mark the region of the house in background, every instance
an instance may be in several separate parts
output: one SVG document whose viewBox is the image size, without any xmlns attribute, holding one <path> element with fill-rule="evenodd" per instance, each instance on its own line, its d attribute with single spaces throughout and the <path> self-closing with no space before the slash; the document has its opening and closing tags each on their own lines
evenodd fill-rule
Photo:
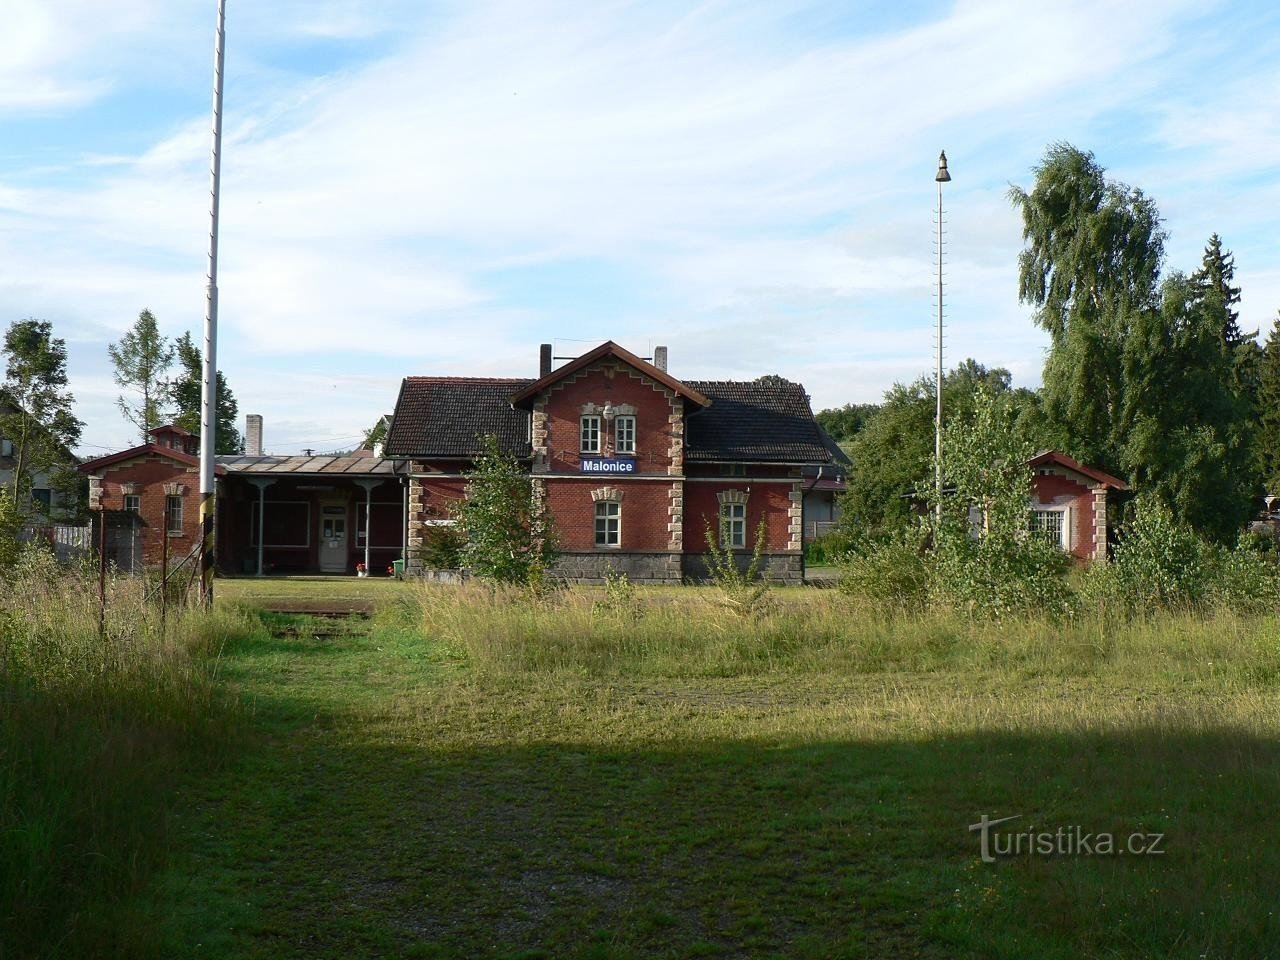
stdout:
<svg viewBox="0 0 1280 960">
<path fill-rule="evenodd" d="M 1033 470 L 1032 527 L 1047 536 L 1064 551 L 1082 560 L 1106 561 L 1108 537 L 1108 496 L 1129 489 L 1124 481 L 1094 468 L 1083 465 L 1059 451 L 1044 450 L 1029 459 L 1028 466 Z"/>
<path fill-rule="evenodd" d="M 83 507 L 83 501 L 78 499 L 69 501 L 54 481 L 53 471 L 38 471 L 32 475 L 31 506 L 37 520 L 62 520 L 64 511 L 69 508 L 76 513 Z M 5 436 L 0 429 L 0 489 L 12 490 L 14 471 L 17 467 L 17 446 L 14 438 Z M 59 468 L 74 472 L 80 462 L 71 451 L 58 445 Z M 9 415 L 22 412 L 5 393 L 0 393 L 0 414 Z"/>
<path fill-rule="evenodd" d="M 797 581 L 803 578 L 804 498 L 813 474 L 836 464 L 802 386 L 773 376 L 745 382 L 678 379 L 669 372 L 666 347 L 657 347 L 651 359 L 640 358 L 610 340 L 556 369 L 549 344 L 542 344 L 537 378 L 409 377 L 402 384 L 386 446 L 386 456 L 407 462 L 411 476 L 409 518 L 410 562 L 429 525 L 449 522 L 452 504 L 464 495 L 465 477 L 490 434 L 533 475 L 536 490 L 555 520 L 562 550 L 557 575 L 592 582 L 615 570 L 639 581 L 676 583 L 707 574 L 707 535 L 720 536 L 745 564 L 763 528 L 763 570 L 774 580 Z"/>
</svg>

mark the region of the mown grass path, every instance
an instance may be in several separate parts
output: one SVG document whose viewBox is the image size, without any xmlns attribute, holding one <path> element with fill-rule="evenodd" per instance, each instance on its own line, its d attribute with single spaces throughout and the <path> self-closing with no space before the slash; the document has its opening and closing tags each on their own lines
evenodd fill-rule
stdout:
<svg viewBox="0 0 1280 960">
<path fill-rule="evenodd" d="M 1280 869 L 1273 816 L 1280 789 L 1280 747 L 1265 731 L 1275 718 L 1274 691 L 1077 678 L 895 674 L 626 680 L 574 675 L 483 678 L 409 627 L 283 615 L 266 618 L 270 630 L 225 652 L 222 675 L 250 710 L 248 741 L 226 768 L 184 781 L 168 867 L 148 895 L 165 957 L 327 957 L 1266 957 L 1280 949 L 1275 891 Z M 1037 825 L 1165 834 L 1161 857 L 1021 857 L 984 865 L 967 826 L 981 815 L 1024 814 Z M 1082 703 L 1098 723 L 1080 722 Z"/>
</svg>

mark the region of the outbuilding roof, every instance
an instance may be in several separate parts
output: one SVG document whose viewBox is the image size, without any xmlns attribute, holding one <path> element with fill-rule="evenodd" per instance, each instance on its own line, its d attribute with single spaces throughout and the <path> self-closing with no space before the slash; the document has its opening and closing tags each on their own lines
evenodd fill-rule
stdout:
<svg viewBox="0 0 1280 960">
<path fill-rule="evenodd" d="M 351 476 L 392 475 L 395 471 L 395 463 L 390 459 L 368 456 L 237 456 L 228 455 L 215 457 L 218 467 L 229 475 L 242 476 L 253 476 L 286 474 L 300 476 L 322 475 L 326 476 L 341 475 Z"/>
</svg>

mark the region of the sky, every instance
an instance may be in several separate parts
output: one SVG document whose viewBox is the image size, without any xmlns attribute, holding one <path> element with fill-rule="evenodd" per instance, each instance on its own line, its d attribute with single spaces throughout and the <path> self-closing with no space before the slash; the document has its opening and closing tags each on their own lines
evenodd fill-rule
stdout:
<svg viewBox="0 0 1280 960">
<path fill-rule="evenodd" d="M 817 409 L 878 399 L 895 382 L 912 380 L 934 366 L 936 162 L 945 147 L 953 180 L 945 186 L 947 366 L 967 357 L 1012 370 L 1017 385 L 1038 386 L 1047 340 L 1016 295 L 1021 221 L 1006 197 L 1010 183 L 1030 187 L 1035 164 L 1056 140 L 1092 151 L 1112 177 L 1142 188 L 1157 201 L 1169 236 L 1167 269 L 1194 270 L 1213 231 L 1236 256 L 1242 328 L 1269 330 L 1280 306 L 1280 6 L 1179 0 L 1019 2 L 613 2 L 369 0 L 227 0 L 218 361 L 244 413 L 262 413 L 268 453 L 349 448 L 394 403 L 401 378 L 411 375 L 536 376 L 539 342 L 569 357 L 610 338 L 646 357 L 654 344 L 669 345 L 671 373 L 690 379 L 750 379 L 773 372 L 804 383 Z M 205 308 L 214 0 L 4 0 L 5 30 L 0 35 L 0 327 L 29 316 L 49 320 L 66 345 L 87 457 L 138 442 L 119 412 L 107 349 L 149 307 L 168 337 L 200 332 Z"/>
</svg>

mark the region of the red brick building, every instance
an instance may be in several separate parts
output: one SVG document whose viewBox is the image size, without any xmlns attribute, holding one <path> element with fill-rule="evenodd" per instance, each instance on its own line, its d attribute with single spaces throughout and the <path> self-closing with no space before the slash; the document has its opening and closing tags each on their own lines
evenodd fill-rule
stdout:
<svg viewBox="0 0 1280 960">
<path fill-rule="evenodd" d="M 817 424 L 802 386 L 774 377 L 748 382 L 678 380 L 666 370 L 666 348 L 657 348 L 652 363 L 609 341 L 554 370 L 549 345 L 543 345 L 538 378 L 409 377 L 403 382 L 386 445 L 386 456 L 409 463 L 408 543 L 411 568 L 428 525 L 448 522 L 452 503 L 464 494 L 465 475 L 489 434 L 531 470 L 538 496 L 554 518 L 562 546 L 558 574 L 577 580 L 598 580 L 612 569 L 637 580 L 676 582 L 706 573 L 707 531 L 724 539 L 746 562 L 763 522 L 765 571 L 778 580 L 801 580 L 803 573 L 804 496 L 822 470 L 848 462 Z"/>
<path fill-rule="evenodd" d="M 1039 453 L 1027 462 L 1033 471 L 1032 521 L 1034 528 L 1049 535 L 1065 551 L 1082 560 L 1106 561 L 1108 536 L 1108 496 L 1113 491 L 1123 491 L 1129 489 L 1123 481 L 1100 470 L 1084 465 L 1057 451 L 1047 450 Z"/>
<path fill-rule="evenodd" d="M 260 453 L 261 419 L 251 417 L 247 433 L 255 448 L 246 456 L 218 456 L 215 469 L 218 568 L 225 573 L 355 573 L 358 563 L 379 574 L 404 555 L 408 482 L 394 463 L 365 451 L 349 456 L 270 456 Z M 180 428 L 165 425 L 152 431 L 152 442 L 84 463 L 79 468 L 90 476 L 90 509 L 108 518 L 107 557 L 121 568 L 132 571 L 160 565 L 166 543 L 171 566 L 187 556 L 199 543 L 199 463 L 196 438 Z"/>
</svg>

